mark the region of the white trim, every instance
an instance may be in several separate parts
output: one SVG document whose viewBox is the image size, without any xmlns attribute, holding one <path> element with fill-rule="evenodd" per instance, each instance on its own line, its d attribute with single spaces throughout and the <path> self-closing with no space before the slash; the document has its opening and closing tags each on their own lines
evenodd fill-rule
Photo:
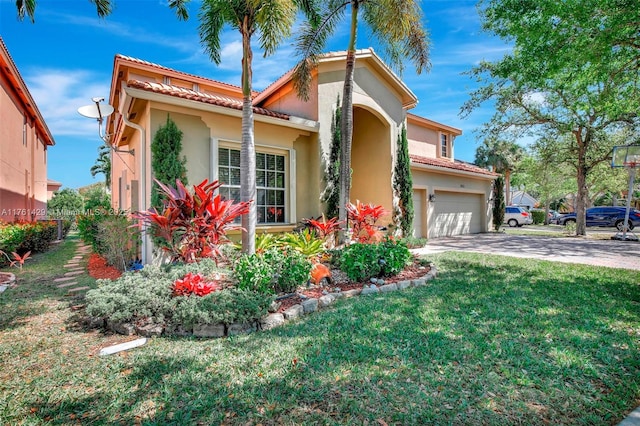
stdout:
<svg viewBox="0 0 640 426">
<path fill-rule="evenodd" d="M 288 216 L 289 222 L 294 224 L 297 223 L 297 212 L 296 208 L 297 194 L 296 180 L 295 178 L 297 174 L 296 157 L 296 151 L 292 147 L 289 151 L 289 186 L 290 190 L 289 199 L 289 212 Z"/>
<path fill-rule="evenodd" d="M 219 158 L 218 157 L 218 153 L 219 139 L 214 137 L 210 137 L 210 181 L 214 181 L 218 180 L 218 162 Z"/>
</svg>

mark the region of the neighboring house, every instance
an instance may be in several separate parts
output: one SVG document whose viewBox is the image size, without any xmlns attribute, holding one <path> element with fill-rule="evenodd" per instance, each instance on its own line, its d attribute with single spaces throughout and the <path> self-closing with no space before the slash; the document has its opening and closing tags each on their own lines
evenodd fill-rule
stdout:
<svg viewBox="0 0 640 426">
<path fill-rule="evenodd" d="M 352 201 L 379 204 L 392 211 L 397 201 L 392 189 L 393 174 L 397 140 L 403 124 L 407 126 L 412 168 L 416 217 L 414 231 L 416 236 L 432 238 L 440 236 L 488 231 L 491 226 L 491 207 L 488 203 L 495 174 L 467 163 L 455 162 L 453 154 L 455 137 L 461 134 L 461 130 L 407 113 L 419 100 L 371 49 L 357 51 L 353 98 Z M 221 191 L 227 197 L 239 199 L 239 164 L 241 136 L 242 96 L 240 87 L 184 73 L 138 59 L 117 55 L 114 61 L 110 98 L 116 113 L 109 117 L 107 131 L 115 147 L 133 152 L 112 157 L 112 200 L 114 207 L 134 211 L 149 208 L 152 177 L 150 162 L 150 144 L 159 127 L 165 123 L 168 114 L 184 134 L 182 144 L 187 161 L 187 175 L 190 185 L 206 179 L 219 179 L 223 184 Z M 319 216 L 324 211 L 320 198 L 324 188 L 323 177 L 331 143 L 331 120 L 343 87 L 346 52 L 328 53 L 321 59 L 313 80 L 310 99 L 306 102 L 299 99 L 293 87 L 290 71 L 254 97 L 255 142 L 257 154 L 257 182 L 258 232 L 290 232 L 301 219 Z M 149 246 L 142 255 L 148 259 Z"/>
<path fill-rule="evenodd" d="M 8 51 L 4 43 L 0 37 L 0 220 L 6 221 L 21 220 L 33 220 L 46 217 L 47 189 L 47 148 L 56 144 L 39 110 Z"/>
<path fill-rule="evenodd" d="M 53 196 L 56 191 L 60 190 L 62 183 L 50 179 L 48 180 L 47 181 L 47 200 L 52 200 Z"/>
<path fill-rule="evenodd" d="M 524 207 L 530 210 L 538 205 L 538 200 L 533 197 L 529 194 L 520 190 L 512 191 L 511 196 L 511 205 Z"/>
</svg>

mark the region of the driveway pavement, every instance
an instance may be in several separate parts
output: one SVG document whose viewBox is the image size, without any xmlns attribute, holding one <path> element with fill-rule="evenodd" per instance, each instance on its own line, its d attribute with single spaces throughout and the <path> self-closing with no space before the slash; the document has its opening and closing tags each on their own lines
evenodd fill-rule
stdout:
<svg viewBox="0 0 640 426">
<path fill-rule="evenodd" d="M 424 248 L 413 250 L 415 254 L 427 254 L 448 251 L 463 251 L 494 254 L 517 257 L 542 259 L 552 261 L 584 264 L 627 269 L 640 270 L 640 243 L 632 241 L 602 240 L 593 240 L 582 238 L 561 238 L 531 235 L 513 235 L 502 233 L 488 233 L 442 238 L 430 240 Z"/>
</svg>

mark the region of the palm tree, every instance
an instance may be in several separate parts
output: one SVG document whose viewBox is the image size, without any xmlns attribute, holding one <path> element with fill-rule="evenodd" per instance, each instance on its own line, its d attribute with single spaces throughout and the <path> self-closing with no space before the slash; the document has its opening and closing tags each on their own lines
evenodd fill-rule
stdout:
<svg viewBox="0 0 640 426">
<path fill-rule="evenodd" d="M 18 15 L 18 19 L 23 20 L 27 15 L 32 23 L 35 22 L 35 18 L 36 0 L 16 0 L 16 4 Z M 103 18 L 110 14 L 112 10 L 112 4 L 111 0 L 88 0 L 96 6 L 98 16 Z"/>
<path fill-rule="evenodd" d="M 93 177 L 100 173 L 104 174 L 105 178 L 105 185 L 108 190 L 110 188 L 111 178 L 111 149 L 109 145 L 105 144 L 98 149 L 98 157 L 96 160 L 95 164 L 91 167 L 90 172 Z"/>
<path fill-rule="evenodd" d="M 241 201 L 251 202 L 248 214 L 242 216 L 242 252 L 250 254 L 255 253 L 255 234 L 257 218 L 256 195 L 256 170 L 252 92 L 252 65 L 253 53 L 251 45 L 252 36 L 257 30 L 260 40 L 260 44 L 265 56 L 273 54 L 282 40 L 290 36 L 298 8 L 306 12 L 312 10 L 312 2 L 308 0 L 203 0 L 199 14 L 200 23 L 199 30 L 201 41 L 211 60 L 216 64 L 220 64 L 221 60 L 220 34 L 227 24 L 241 33 L 243 50 L 241 84 L 243 97 L 242 120 L 240 195 Z M 170 0 L 170 6 L 178 11 L 186 12 L 184 8 L 188 0 Z"/>
<path fill-rule="evenodd" d="M 510 205 L 511 200 L 510 179 L 511 173 L 523 157 L 525 153 L 524 149 L 514 142 L 494 139 L 485 139 L 482 145 L 477 148 L 475 156 L 475 164 L 481 167 L 490 168 L 497 173 L 503 174 L 505 178 L 505 183 L 506 205 Z"/>
<path fill-rule="evenodd" d="M 428 35 L 422 24 L 421 2 L 414 0 L 329 0 L 322 3 L 320 10 L 314 19 L 304 25 L 303 30 L 298 39 L 298 49 L 302 58 L 295 68 L 293 73 L 294 85 L 300 97 L 306 101 L 309 97 L 310 85 L 313 71 L 317 66 L 325 46 L 327 38 L 331 35 L 350 7 L 350 36 L 347 48 L 345 79 L 342 98 L 341 129 L 340 187 L 339 220 L 346 220 L 346 204 L 350 199 L 349 195 L 351 183 L 351 155 L 353 128 L 353 115 L 352 100 L 357 30 L 360 16 L 370 28 L 372 33 L 378 40 L 392 66 L 401 73 L 403 69 L 403 60 L 408 57 L 412 60 L 419 74 L 430 67 Z"/>
</svg>

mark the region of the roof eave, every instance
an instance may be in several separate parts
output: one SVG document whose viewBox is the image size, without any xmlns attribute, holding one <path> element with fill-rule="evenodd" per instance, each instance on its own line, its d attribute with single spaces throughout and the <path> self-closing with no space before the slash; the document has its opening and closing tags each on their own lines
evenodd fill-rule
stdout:
<svg viewBox="0 0 640 426">
<path fill-rule="evenodd" d="M 490 175 L 482 173 L 468 171 L 450 168 L 442 166 L 430 165 L 416 162 L 412 160 L 409 167 L 417 169 L 433 171 L 441 173 L 456 175 L 462 175 L 472 177 L 479 179 L 488 180 L 494 180 L 499 176 L 495 175 Z"/>
<path fill-rule="evenodd" d="M 211 112 L 229 116 L 242 118 L 242 111 L 237 109 L 218 105 L 201 102 L 197 100 L 187 99 L 126 86 L 124 86 L 125 93 L 133 98 L 153 101 Z M 267 123 L 288 127 L 313 133 L 317 133 L 319 129 L 319 123 L 315 121 L 305 119 L 300 117 L 290 116 L 288 120 L 286 119 L 259 114 L 254 114 L 254 120 L 258 122 Z"/>
</svg>

